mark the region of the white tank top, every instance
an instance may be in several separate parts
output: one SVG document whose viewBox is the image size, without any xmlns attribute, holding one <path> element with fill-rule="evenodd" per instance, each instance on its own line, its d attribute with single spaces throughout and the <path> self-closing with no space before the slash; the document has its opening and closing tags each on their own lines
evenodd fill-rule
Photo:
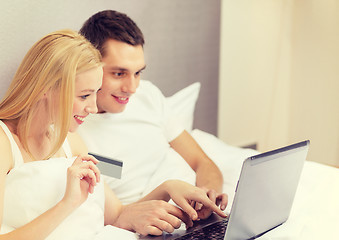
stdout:
<svg viewBox="0 0 339 240">
<path fill-rule="evenodd" d="M 14 167 L 19 166 L 24 163 L 22 155 L 20 150 L 17 144 L 14 139 L 12 134 L 6 124 L 1 120 L 0 121 L 0 125 L 4 131 L 8 138 L 10 142 L 12 153 L 14 163 Z M 63 144 L 62 148 L 67 158 L 71 158 L 72 156 L 72 152 L 69 144 L 67 138 L 66 138 Z"/>
</svg>

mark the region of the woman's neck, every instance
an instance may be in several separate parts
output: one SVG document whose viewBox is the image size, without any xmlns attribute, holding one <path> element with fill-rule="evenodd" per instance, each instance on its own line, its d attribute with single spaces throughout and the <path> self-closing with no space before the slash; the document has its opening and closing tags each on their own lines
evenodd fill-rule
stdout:
<svg viewBox="0 0 339 240">
<path fill-rule="evenodd" d="M 53 145 L 51 140 L 50 125 L 50 120 L 49 122 L 46 112 L 48 111 L 36 111 L 29 126 L 23 126 L 29 129 L 26 141 L 28 146 L 29 152 L 23 146 L 22 140 L 18 132 L 19 124 L 26 125 L 28 123 L 23 122 L 18 119 L 12 120 L 4 120 L 4 122 L 12 133 L 15 140 L 21 152 L 25 162 L 36 160 L 41 160 L 45 158 L 49 154 L 51 150 Z"/>
</svg>

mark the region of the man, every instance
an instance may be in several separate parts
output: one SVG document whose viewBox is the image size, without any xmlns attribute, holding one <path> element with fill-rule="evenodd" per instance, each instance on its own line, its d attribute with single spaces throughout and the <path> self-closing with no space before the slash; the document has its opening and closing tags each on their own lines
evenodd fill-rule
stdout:
<svg viewBox="0 0 339 240">
<path fill-rule="evenodd" d="M 209 159 L 189 133 L 180 126 L 176 125 L 165 102 L 165 98 L 157 87 L 149 82 L 140 80 L 140 75 L 146 67 L 143 48 L 144 42 L 143 34 L 136 24 L 125 14 L 110 10 L 97 13 L 86 21 L 80 31 L 103 55 L 104 69 L 103 84 L 97 95 L 98 114 L 88 117 L 79 132 L 87 144 L 90 151 L 101 154 L 124 161 L 123 176 L 121 180 L 109 179 L 108 183 L 122 203 L 131 203 L 136 201 L 144 195 L 145 188 L 150 178 L 168 155 L 169 150 L 174 149 L 196 173 L 195 185 L 205 190 L 209 198 L 224 210 L 227 204 L 227 195 L 222 193 L 223 176 L 216 165 Z M 207 218 L 211 213 L 209 209 L 205 209 L 199 204 L 195 204 L 200 218 Z M 171 210 L 165 213 L 171 215 Z M 165 211 L 167 207 L 162 204 Z"/>
</svg>

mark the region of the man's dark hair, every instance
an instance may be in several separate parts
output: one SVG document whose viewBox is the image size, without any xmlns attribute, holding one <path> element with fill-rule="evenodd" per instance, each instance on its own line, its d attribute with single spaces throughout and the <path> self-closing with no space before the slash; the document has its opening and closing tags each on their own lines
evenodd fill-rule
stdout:
<svg viewBox="0 0 339 240">
<path fill-rule="evenodd" d="M 110 10 L 105 10 L 97 13 L 92 16 L 85 22 L 80 30 L 80 34 L 81 34 L 86 38 L 104 55 L 104 45 L 107 40 L 112 39 L 119 41 L 135 46 L 139 45 L 144 46 L 144 39 L 143 35 L 141 31 L 134 21 L 125 14 L 116 11 Z"/>
</svg>

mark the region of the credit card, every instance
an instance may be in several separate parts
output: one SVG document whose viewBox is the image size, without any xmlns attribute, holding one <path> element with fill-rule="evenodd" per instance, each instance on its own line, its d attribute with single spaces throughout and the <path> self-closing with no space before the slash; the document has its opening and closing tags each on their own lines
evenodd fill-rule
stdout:
<svg viewBox="0 0 339 240">
<path fill-rule="evenodd" d="M 99 169 L 102 175 L 103 174 L 114 178 L 121 179 L 123 163 L 122 161 L 110 158 L 100 155 L 92 153 L 89 153 L 89 155 L 91 155 L 95 157 L 99 162 L 96 165 Z"/>
</svg>

